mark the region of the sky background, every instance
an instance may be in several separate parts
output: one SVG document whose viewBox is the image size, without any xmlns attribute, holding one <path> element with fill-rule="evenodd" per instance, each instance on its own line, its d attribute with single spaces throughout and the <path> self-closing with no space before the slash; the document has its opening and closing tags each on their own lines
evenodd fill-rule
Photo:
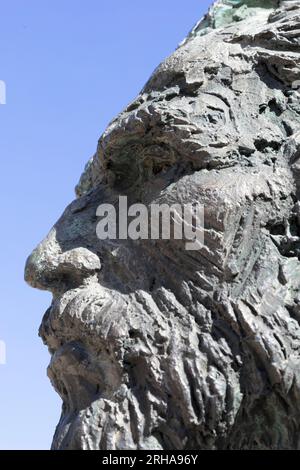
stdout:
<svg viewBox="0 0 300 470">
<path fill-rule="evenodd" d="M 95 151 L 98 139 L 111 119 L 135 97 L 157 65 L 170 54 L 207 9 L 211 0 L 131 0 L 126 2 L 119 0 L 0 0 L 0 79 L 5 81 L 7 89 L 7 104 L 0 106 L 0 152 L 1 162 L 0 207 L 1 213 L 0 250 L 0 284 L 1 288 L 0 339 L 6 343 L 7 364 L 0 366 L 0 449 L 48 449 L 60 415 L 61 401 L 52 388 L 46 374 L 49 356 L 37 333 L 42 316 L 51 302 L 50 293 L 32 290 L 23 282 L 23 271 L 26 258 L 55 222 L 66 206 L 74 197 L 74 189 L 85 164 Z"/>
</svg>

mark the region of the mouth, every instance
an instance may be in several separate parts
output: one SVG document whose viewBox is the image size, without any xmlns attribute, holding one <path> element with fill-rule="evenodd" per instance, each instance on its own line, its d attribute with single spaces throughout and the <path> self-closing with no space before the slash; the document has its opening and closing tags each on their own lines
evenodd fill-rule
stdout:
<svg viewBox="0 0 300 470">
<path fill-rule="evenodd" d="M 52 356 L 47 372 L 51 382 L 57 392 L 63 400 L 65 412 L 69 413 L 79 411 L 88 407 L 94 401 L 102 396 L 105 388 L 105 379 L 99 362 L 95 356 L 79 341 L 72 341 L 62 345 Z"/>
</svg>

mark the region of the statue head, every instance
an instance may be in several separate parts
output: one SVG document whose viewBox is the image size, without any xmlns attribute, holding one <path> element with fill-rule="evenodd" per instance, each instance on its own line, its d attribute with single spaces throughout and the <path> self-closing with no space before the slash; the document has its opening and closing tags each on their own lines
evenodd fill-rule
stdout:
<svg viewBox="0 0 300 470">
<path fill-rule="evenodd" d="M 298 448 L 298 426 L 294 418 L 299 414 L 300 295 L 299 231 L 300 217 L 299 193 L 300 117 L 299 95 L 295 84 L 299 78 L 299 50 L 300 2 L 282 2 L 280 9 L 272 0 L 265 9 L 262 2 L 216 2 L 234 7 L 242 4 L 254 9 L 253 15 L 219 28 L 204 29 L 198 25 L 184 43 L 158 67 L 136 99 L 112 121 L 100 139 L 96 153 L 87 165 L 76 189 L 77 197 L 68 207 L 48 235 L 33 252 L 27 261 L 25 276 L 30 285 L 53 292 L 53 301 L 43 318 L 39 333 L 52 354 L 47 374 L 63 401 L 62 414 L 53 441 L 54 449 L 213 449 Z M 184 239 L 135 239 L 128 238 L 100 239 L 97 235 L 98 207 L 106 203 L 118 208 L 119 196 L 127 197 L 128 205 L 181 204 L 199 203 L 204 209 L 204 243 L 198 250 L 187 250 Z"/>
</svg>

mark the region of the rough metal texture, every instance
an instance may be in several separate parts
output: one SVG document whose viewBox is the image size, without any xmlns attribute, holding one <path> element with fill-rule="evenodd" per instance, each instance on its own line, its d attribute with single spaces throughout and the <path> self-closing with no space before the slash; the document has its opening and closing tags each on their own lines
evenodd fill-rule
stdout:
<svg viewBox="0 0 300 470">
<path fill-rule="evenodd" d="M 63 400 L 62 414 L 53 441 L 53 449 L 300 449 L 300 202 L 300 112 L 299 93 L 292 89 L 294 80 L 299 80 L 300 2 L 223 2 L 216 4 L 202 26 L 197 25 L 184 43 L 158 67 L 138 97 L 110 124 L 100 140 L 96 154 L 88 164 L 77 188 L 78 197 L 67 209 L 47 237 L 30 256 L 26 268 L 26 279 L 32 286 L 53 291 L 53 303 L 43 318 L 40 334 L 52 354 L 48 372 L 53 385 Z M 131 202 L 202 202 L 205 207 L 205 247 L 199 251 L 187 252 L 182 241 L 100 241 L 95 237 L 96 207 L 102 202 L 115 202 L 120 194 L 126 194 Z M 252 12 L 243 19 L 232 16 L 226 27 L 219 28 L 211 19 L 219 6 L 226 3 L 235 8 L 248 5 Z"/>
</svg>

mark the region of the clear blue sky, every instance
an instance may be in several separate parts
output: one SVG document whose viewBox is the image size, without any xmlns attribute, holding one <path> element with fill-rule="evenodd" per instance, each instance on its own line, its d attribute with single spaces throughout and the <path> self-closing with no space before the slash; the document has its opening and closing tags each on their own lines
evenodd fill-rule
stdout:
<svg viewBox="0 0 300 470">
<path fill-rule="evenodd" d="M 55 426 L 59 419 L 61 403 L 45 374 L 50 355 L 36 334 L 42 315 L 51 302 L 50 294 L 30 289 L 23 281 L 23 270 L 26 257 L 32 249 L 46 234 L 66 206 L 74 197 L 73 189 L 88 158 L 94 153 L 98 139 L 110 120 L 130 101 L 134 98 L 159 62 L 170 54 L 208 7 L 210 0 L 129 0 L 0 0 L 1 27 L 0 32 L 0 79 L 7 83 L 7 104 L 0 107 L 1 196 L 0 200 L 1 220 L 0 284 L 1 288 L 0 339 L 7 343 L 7 365 L 0 365 L 0 449 L 49 449 Z"/>
</svg>

